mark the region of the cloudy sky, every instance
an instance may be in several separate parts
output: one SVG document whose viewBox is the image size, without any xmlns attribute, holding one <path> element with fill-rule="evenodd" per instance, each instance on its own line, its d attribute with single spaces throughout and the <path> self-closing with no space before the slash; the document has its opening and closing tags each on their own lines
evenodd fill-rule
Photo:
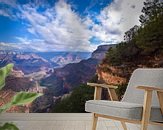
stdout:
<svg viewBox="0 0 163 130">
<path fill-rule="evenodd" d="M 141 10 L 143 6 L 143 0 L 0 0 L 0 45 L 13 46 L 20 49 L 24 50 L 49 51 L 91 51 L 95 50 L 98 45 L 107 44 L 114 44 L 123 41 L 123 36 L 125 31 L 126 31 L 135 25 L 139 25 L 139 21 L 138 18 L 141 13 Z"/>
</svg>

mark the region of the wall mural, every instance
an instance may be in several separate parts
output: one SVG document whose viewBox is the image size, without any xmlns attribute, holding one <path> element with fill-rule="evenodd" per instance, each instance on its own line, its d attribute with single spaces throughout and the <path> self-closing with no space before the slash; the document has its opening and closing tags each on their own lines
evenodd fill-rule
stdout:
<svg viewBox="0 0 163 130">
<path fill-rule="evenodd" d="M 0 97 L 6 101 L 0 100 L 1 107 L 6 103 L 10 101 L 15 94 L 21 91 L 36 93 L 42 94 L 38 98 L 31 103 L 21 106 L 14 106 L 6 111 L 11 112 L 26 112 L 37 113 L 42 112 L 46 113 L 51 112 L 85 112 L 84 107 L 85 101 L 93 98 L 94 89 L 87 86 L 86 82 L 99 82 L 119 85 L 121 87 L 116 91 L 120 100 L 126 88 L 126 84 L 133 70 L 140 67 L 163 67 L 163 32 L 162 1 L 156 0 L 148 1 L 134 0 L 39 0 L 0 0 L 0 68 L 1 68 L 12 62 L 14 66 L 12 71 L 5 81 L 5 85 L 0 92 Z M 108 95 L 104 91 L 103 98 L 106 99 Z"/>
</svg>

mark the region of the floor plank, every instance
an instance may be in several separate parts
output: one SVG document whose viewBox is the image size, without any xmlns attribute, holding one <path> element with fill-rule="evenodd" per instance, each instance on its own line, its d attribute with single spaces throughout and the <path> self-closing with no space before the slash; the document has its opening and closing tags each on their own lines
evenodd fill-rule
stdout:
<svg viewBox="0 0 163 130">
<path fill-rule="evenodd" d="M 88 113 L 29 113 L 31 114 L 25 113 L 4 113 L 6 114 L 1 114 L 0 119 L 0 123 L 8 122 L 12 122 L 17 125 L 20 129 L 21 130 L 91 130 L 91 124 L 92 114 Z M 97 130 L 122 130 L 122 129 L 121 125 L 117 124 L 117 122 L 110 120 L 102 118 L 99 118 L 98 124 L 97 126 Z"/>
</svg>

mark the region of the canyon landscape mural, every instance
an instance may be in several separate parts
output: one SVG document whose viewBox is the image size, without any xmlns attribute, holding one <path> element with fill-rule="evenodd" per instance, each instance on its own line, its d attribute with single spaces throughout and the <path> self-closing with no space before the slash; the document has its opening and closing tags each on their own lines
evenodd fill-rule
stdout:
<svg viewBox="0 0 163 130">
<path fill-rule="evenodd" d="M 32 112 L 36 113 L 61 112 L 84 112 L 84 105 L 86 100 L 93 99 L 93 89 L 86 85 L 87 82 L 96 82 L 119 85 L 119 87 L 116 91 L 120 100 L 125 92 L 127 83 L 131 74 L 136 68 L 145 67 L 156 68 L 163 67 L 163 8 L 163 4 L 162 0 L 146 0 L 142 1 L 138 0 L 83 0 L 85 1 L 76 0 L 0 0 L 0 68 L 10 63 L 14 63 L 14 67 L 11 73 L 7 78 L 5 87 L 0 92 L 0 96 L 8 102 L 14 94 L 21 91 L 42 93 L 43 95 L 30 104 L 24 106 L 11 108 L 8 112 Z M 103 89 L 103 99 L 107 98 L 108 94 Z M 0 100 L 0 106 L 4 105 Z"/>
</svg>

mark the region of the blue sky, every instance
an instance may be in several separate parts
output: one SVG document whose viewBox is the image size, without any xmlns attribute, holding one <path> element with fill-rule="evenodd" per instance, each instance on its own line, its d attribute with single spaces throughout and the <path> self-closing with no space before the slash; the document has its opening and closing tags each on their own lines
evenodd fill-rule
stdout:
<svg viewBox="0 0 163 130">
<path fill-rule="evenodd" d="M 123 0 L 0 0 L 0 46 L 12 46 L 21 50 L 48 51 L 91 51 L 95 50 L 98 45 L 107 44 L 114 44 L 119 42 L 123 40 L 123 36 L 125 31 L 132 27 L 136 24 L 139 25 L 138 18 L 141 13 L 141 9 L 143 5 L 143 1 Z"/>
</svg>

